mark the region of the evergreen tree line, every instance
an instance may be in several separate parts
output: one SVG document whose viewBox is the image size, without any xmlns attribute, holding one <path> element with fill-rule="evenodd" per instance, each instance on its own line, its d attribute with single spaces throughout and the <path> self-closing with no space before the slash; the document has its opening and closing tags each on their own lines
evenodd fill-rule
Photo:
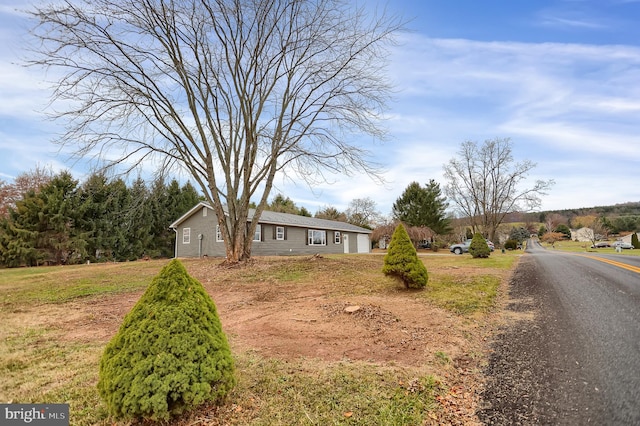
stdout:
<svg viewBox="0 0 640 426">
<path fill-rule="evenodd" d="M 640 230 L 640 215 L 628 215 L 626 216 L 612 217 L 610 218 L 605 216 L 604 221 L 605 226 L 609 229 L 611 233 L 616 234 L 624 232 L 634 232 Z"/>
<path fill-rule="evenodd" d="M 83 263 L 87 261 L 95 262 L 136 260 L 145 257 L 172 257 L 174 253 L 175 232 L 167 227 L 203 199 L 189 182 L 182 186 L 174 179 L 168 184 L 161 178 L 155 180 L 148 186 L 140 177 L 129 186 L 123 179 L 109 179 L 101 174 L 92 174 L 82 185 L 66 171 L 50 177 L 47 182 L 36 188 L 30 188 L 8 208 L 7 214 L 0 219 L 0 265 L 9 267 Z"/>
</svg>

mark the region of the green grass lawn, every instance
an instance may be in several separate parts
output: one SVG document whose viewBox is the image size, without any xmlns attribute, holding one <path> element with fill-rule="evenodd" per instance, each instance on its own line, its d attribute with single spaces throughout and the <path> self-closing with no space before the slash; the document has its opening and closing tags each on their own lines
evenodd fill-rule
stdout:
<svg viewBox="0 0 640 426">
<path fill-rule="evenodd" d="M 46 320 L 53 310 L 67 312 L 71 321 L 78 305 L 100 304 L 106 296 L 142 291 L 167 261 L 139 262 L 11 269 L 0 270 L 0 320 L 3 324 L 0 334 L 0 401 L 28 403 L 70 403 L 71 425 L 103 425 L 122 424 L 109 419 L 96 390 L 99 358 L 109 338 L 67 340 L 63 324 L 52 324 Z M 411 367 L 359 362 L 321 362 L 311 359 L 283 360 L 262 356 L 250 350 L 234 351 L 237 366 L 238 386 L 224 405 L 210 409 L 217 414 L 208 424 L 268 425 L 319 425 L 332 424 L 365 425 L 397 425 L 422 424 L 438 412 L 437 397 L 447 392 L 447 382 L 441 378 L 452 372 L 446 353 L 438 357 L 442 374 L 434 374 L 434 366 Z M 406 292 L 408 298 L 418 298 L 460 316 L 460 321 L 477 320 L 494 308 L 500 286 L 522 252 L 495 252 L 487 259 L 473 259 L 468 255 L 425 255 L 421 257 L 429 272 L 429 282 L 426 290 Z M 207 276 L 210 286 L 240 285 L 255 280 L 274 286 L 297 284 L 302 289 L 310 289 L 323 279 L 334 283 L 330 297 L 354 294 L 386 294 L 398 284 L 381 273 L 383 255 L 327 255 L 327 263 L 312 263 L 291 257 L 267 260 L 257 268 L 250 265 L 222 276 L 214 271 Z M 193 419 L 181 419 L 182 424 L 200 424 L 196 412 Z M 183 262 L 188 269 L 196 266 L 198 260 L 187 260 Z"/>
<path fill-rule="evenodd" d="M 570 252 L 579 252 L 586 253 L 584 252 L 604 254 L 623 255 L 640 256 L 640 250 L 634 249 L 625 249 L 620 252 L 616 252 L 615 248 L 611 247 L 607 248 L 591 248 L 592 242 L 580 242 L 567 240 L 555 243 L 554 247 L 547 243 L 541 243 L 542 246 L 550 250 L 554 250 Z"/>
</svg>

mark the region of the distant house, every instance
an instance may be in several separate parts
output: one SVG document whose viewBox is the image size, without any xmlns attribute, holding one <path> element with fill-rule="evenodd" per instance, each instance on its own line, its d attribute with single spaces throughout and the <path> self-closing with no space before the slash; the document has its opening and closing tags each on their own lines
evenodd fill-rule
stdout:
<svg viewBox="0 0 640 426">
<path fill-rule="evenodd" d="M 631 233 L 629 234 L 624 236 L 619 239 L 621 241 L 626 243 L 631 244 L 632 240 L 633 233 Z M 637 236 L 640 238 L 640 235 Z"/>
<path fill-rule="evenodd" d="M 372 231 L 347 223 L 283 213 L 263 211 L 256 230 L 252 246 L 252 255 L 289 255 L 306 254 L 369 253 L 371 249 L 370 236 Z M 176 232 L 175 257 L 200 257 L 204 256 L 221 257 L 226 256 L 223 234 L 220 230 L 217 218 L 211 206 L 204 202 L 200 202 L 169 226 Z M 252 209 L 248 214 L 251 221 L 254 212 Z"/>
<path fill-rule="evenodd" d="M 571 230 L 571 240 L 573 241 L 586 242 L 592 241 L 594 236 L 594 231 L 590 228 L 585 227 L 575 230 Z"/>
</svg>

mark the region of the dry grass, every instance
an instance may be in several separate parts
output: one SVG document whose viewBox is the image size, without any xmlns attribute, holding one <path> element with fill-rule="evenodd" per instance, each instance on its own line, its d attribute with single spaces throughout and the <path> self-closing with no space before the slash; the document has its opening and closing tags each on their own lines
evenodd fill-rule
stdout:
<svg viewBox="0 0 640 426">
<path fill-rule="evenodd" d="M 238 385 L 226 403 L 218 407 L 204 407 L 175 422 L 182 424 L 290 425 L 299 424 L 437 424 L 443 422 L 472 424 L 486 345 L 501 290 L 520 253 L 494 254 L 488 260 L 443 254 L 421 256 L 429 272 L 429 287 L 423 291 L 405 291 L 399 284 L 381 274 L 382 255 L 262 258 L 245 267 L 221 268 L 218 261 L 184 260 L 188 271 L 202 282 L 215 300 L 229 335 L 237 365 Z M 1 402 L 69 402 L 72 425 L 112 424 L 96 391 L 99 358 L 105 345 L 128 309 L 165 263 L 160 261 L 115 264 L 0 270 L 0 369 L 3 378 L 0 388 Z M 249 323 L 271 328 L 280 317 L 288 321 L 288 327 L 307 327 L 309 339 L 323 337 L 314 335 L 314 326 L 328 334 L 336 328 L 351 333 L 354 341 L 332 346 L 329 335 L 323 342 L 331 352 L 313 357 L 299 353 L 301 343 L 291 340 L 281 353 L 276 353 L 274 340 L 244 334 Z M 361 342 L 373 345 L 376 332 L 388 348 L 412 348 L 409 353 L 389 358 L 388 353 L 372 353 L 369 358 L 345 358 L 340 351 L 345 344 Z M 363 304 L 362 317 L 334 315 L 329 308 L 355 301 Z M 440 318 L 428 329 L 411 323 L 411 318 Z M 242 314 L 265 317 L 264 321 L 240 322 Z M 310 315 L 293 318 L 282 313 L 309 311 Z M 280 338 L 297 337 L 298 332 Z"/>
</svg>

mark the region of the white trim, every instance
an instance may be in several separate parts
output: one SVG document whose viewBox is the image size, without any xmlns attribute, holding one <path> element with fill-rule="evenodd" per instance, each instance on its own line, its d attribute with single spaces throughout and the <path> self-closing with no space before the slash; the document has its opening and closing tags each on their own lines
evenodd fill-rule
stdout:
<svg viewBox="0 0 640 426">
<path fill-rule="evenodd" d="M 262 241 L 261 236 L 261 225 L 259 224 L 257 224 L 255 232 L 254 231 L 253 241 L 256 242 Z"/>
<path fill-rule="evenodd" d="M 326 230 L 309 229 L 308 232 L 308 245 L 315 245 L 326 246 L 327 241 L 326 238 Z"/>
</svg>

